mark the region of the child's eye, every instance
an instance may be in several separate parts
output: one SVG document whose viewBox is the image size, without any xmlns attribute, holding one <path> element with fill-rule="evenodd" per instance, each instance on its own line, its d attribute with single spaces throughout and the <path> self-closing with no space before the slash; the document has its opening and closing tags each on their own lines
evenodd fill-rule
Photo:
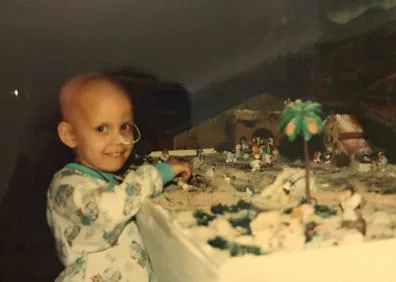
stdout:
<svg viewBox="0 0 396 282">
<path fill-rule="evenodd" d="M 104 133 L 107 132 L 108 129 L 106 125 L 103 125 L 96 127 L 96 131 L 100 133 Z"/>
<path fill-rule="evenodd" d="M 123 125 L 122 123 L 120 130 L 125 132 L 126 131 L 131 131 L 132 129 L 132 125 L 129 123 L 124 123 Z"/>
</svg>

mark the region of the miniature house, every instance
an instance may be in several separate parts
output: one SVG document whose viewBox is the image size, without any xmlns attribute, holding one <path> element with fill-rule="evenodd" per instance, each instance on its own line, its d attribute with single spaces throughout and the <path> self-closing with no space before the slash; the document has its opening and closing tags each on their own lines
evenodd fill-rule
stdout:
<svg viewBox="0 0 396 282">
<path fill-rule="evenodd" d="M 267 138 L 270 137 L 274 138 L 275 145 L 279 143 L 279 133 L 278 124 L 280 115 L 280 111 L 273 111 L 265 113 L 265 114 L 258 111 L 244 110 L 236 110 L 233 115 L 234 135 L 234 144 L 238 143 L 244 138 L 250 140 L 255 137 Z"/>
<path fill-rule="evenodd" d="M 363 129 L 355 116 L 346 114 L 335 114 L 327 117 L 325 122 L 323 134 L 324 138 L 324 142 L 326 146 L 332 146 L 336 151 L 336 153 L 344 153 L 349 156 L 352 156 L 359 152 L 366 153 L 370 153 L 372 150 L 367 142 L 363 137 Z"/>
</svg>

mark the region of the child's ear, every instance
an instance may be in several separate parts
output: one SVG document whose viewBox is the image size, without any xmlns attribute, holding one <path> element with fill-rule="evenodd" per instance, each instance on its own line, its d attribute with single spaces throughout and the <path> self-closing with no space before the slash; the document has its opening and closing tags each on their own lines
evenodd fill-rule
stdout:
<svg viewBox="0 0 396 282">
<path fill-rule="evenodd" d="M 73 130 L 72 126 L 68 123 L 64 121 L 63 121 L 59 123 L 57 129 L 58 135 L 62 142 L 67 146 L 73 149 L 76 148 L 77 144 Z"/>
</svg>

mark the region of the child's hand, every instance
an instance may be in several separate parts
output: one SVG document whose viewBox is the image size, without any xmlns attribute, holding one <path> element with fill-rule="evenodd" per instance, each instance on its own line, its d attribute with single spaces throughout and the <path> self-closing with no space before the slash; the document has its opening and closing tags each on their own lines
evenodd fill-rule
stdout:
<svg viewBox="0 0 396 282">
<path fill-rule="evenodd" d="M 192 173 L 191 168 L 189 164 L 185 162 L 177 162 L 173 161 L 168 164 L 172 167 L 176 178 L 177 176 L 181 177 L 181 179 L 183 182 L 187 182 L 189 178 L 190 178 Z"/>
</svg>

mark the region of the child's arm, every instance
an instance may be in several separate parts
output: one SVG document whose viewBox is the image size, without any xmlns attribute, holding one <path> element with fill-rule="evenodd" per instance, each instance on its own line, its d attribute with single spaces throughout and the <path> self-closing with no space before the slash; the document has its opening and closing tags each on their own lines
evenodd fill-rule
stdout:
<svg viewBox="0 0 396 282">
<path fill-rule="evenodd" d="M 84 175 L 78 174 L 74 174 L 62 177 L 53 186 L 50 195 L 52 199 L 52 207 L 61 215 L 73 221 L 84 225 L 113 223 L 117 224 L 122 223 L 134 216 L 139 211 L 144 199 L 150 196 L 154 196 L 162 192 L 163 185 L 170 181 L 178 174 L 184 174 L 189 177 L 191 173 L 188 165 L 179 163 L 175 164 L 169 164 L 161 163 L 156 166 L 146 165 L 139 167 L 136 171 L 132 171 L 127 174 L 123 182 L 114 186 L 104 184 L 100 184 Z"/>
</svg>

